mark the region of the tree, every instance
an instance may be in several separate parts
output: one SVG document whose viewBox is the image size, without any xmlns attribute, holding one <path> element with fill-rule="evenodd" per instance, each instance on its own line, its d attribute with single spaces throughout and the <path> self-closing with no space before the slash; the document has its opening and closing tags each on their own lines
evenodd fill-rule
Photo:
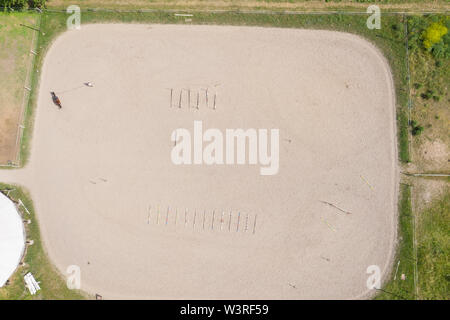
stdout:
<svg viewBox="0 0 450 320">
<path fill-rule="evenodd" d="M 23 9 L 23 8 L 26 4 L 26 0 L 0 0 L 0 8 L 2 8 L 3 10 L 12 9 L 10 8 L 17 10 Z"/>
<path fill-rule="evenodd" d="M 448 53 L 448 46 L 443 42 L 439 42 L 433 46 L 432 51 L 433 55 L 437 58 L 443 58 L 447 57 Z"/>
<path fill-rule="evenodd" d="M 20 10 L 24 8 L 28 5 L 29 8 L 40 8 L 44 7 L 45 3 L 45 0 L 0 0 L 0 6 L 3 10 L 12 9 L 16 10 Z"/>
<path fill-rule="evenodd" d="M 28 6 L 31 8 L 40 8 L 44 7 L 45 3 L 45 0 L 28 0 L 27 3 L 28 1 Z"/>
<path fill-rule="evenodd" d="M 433 22 L 422 34 L 423 44 L 426 49 L 431 50 L 435 44 L 439 43 L 442 41 L 442 37 L 446 35 L 448 31 L 447 27 L 440 22 Z"/>
</svg>

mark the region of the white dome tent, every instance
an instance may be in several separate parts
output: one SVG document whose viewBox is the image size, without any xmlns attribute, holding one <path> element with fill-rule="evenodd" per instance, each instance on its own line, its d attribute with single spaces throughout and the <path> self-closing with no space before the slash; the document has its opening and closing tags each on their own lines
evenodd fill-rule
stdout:
<svg viewBox="0 0 450 320">
<path fill-rule="evenodd" d="M 19 264 L 23 254 L 25 246 L 25 237 L 22 219 L 13 202 L 0 192 L 0 287 L 4 286 L 4 285 L 14 272 Z"/>
</svg>

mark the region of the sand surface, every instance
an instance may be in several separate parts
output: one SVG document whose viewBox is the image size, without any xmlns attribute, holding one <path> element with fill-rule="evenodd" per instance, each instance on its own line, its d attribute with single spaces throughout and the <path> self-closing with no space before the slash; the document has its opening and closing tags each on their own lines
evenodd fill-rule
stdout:
<svg viewBox="0 0 450 320">
<path fill-rule="evenodd" d="M 81 267 L 82 289 L 109 298 L 242 299 L 363 298 L 370 294 L 366 287 L 366 267 L 378 264 L 383 274 L 388 273 L 395 243 L 397 183 L 394 95 L 390 71 L 380 52 L 365 40 L 350 34 L 323 31 L 247 27 L 152 25 L 88 25 L 77 31 L 66 32 L 54 42 L 44 61 L 30 163 L 24 170 L 0 171 L 0 181 L 20 182 L 31 191 L 40 221 L 44 243 L 51 259 L 63 274 L 70 264 Z M 256 165 L 174 165 L 170 160 L 172 130 L 182 127 L 193 131 L 193 120 L 202 120 L 204 128 L 280 128 L 280 169 L 277 175 L 261 176 Z M 182 108 L 177 108 L 180 89 L 192 90 L 194 106 L 197 92 L 203 92 L 207 87 L 210 93 L 208 108 L 200 93 L 199 109 L 187 107 L 187 96 L 182 97 Z M 64 108 L 59 111 L 52 103 L 50 91 L 57 91 Z M 328 201 L 353 213 L 348 215 L 319 201 Z M 210 104 L 213 91 L 216 95 L 216 111 Z M 170 107 L 170 89 L 174 90 L 174 107 Z M 85 81 L 94 82 L 94 88 L 82 87 Z"/>
</svg>

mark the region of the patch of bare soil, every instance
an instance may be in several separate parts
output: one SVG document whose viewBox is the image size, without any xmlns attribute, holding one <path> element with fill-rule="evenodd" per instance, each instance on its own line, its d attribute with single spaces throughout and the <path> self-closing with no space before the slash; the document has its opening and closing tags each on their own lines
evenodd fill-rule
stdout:
<svg viewBox="0 0 450 320">
<path fill-rule="evenodd" d="M 11 54 L 12 50 L 10 52 L 0 57 L 0 73 L 4 81 L 0 81 L 0 85 L 4 88 L 0 92 L 0 164 L 6 164 L 10 161 L 14 161 L 15 159 L 16 139 L 17 125 L 19 117 L 19 111 L 20 109 L 16 102 L 14 89 L 12 88 L 11 84 L 4 82 L 9 78 L 14 76 L 16 61 L 15 56 Z"/>
<path fill-rule="evenodd" d="M 426 173 L 446 173 L 450 172 L 450 149 L 447 143 L 445 143 L 442 139 L 438 138 L 433 139 L 425 138 L 422 141 L 415 144 L 413 144 L 414 150 L 413 160 L 414 164 L 410 169 L 409 172 Z"/>
<path fill-rule="evenodd" d="M 449 185 L 446 179 L 426 178 L 415 178 L 414 181 L 413 186 L 414 208 L 416 212 L 422 212 L 430 206 L 433 202 L 433 200 L 440 198 L 444 193 L 449 186 Z"/>
<path fill-rule="evenodd" d="M 0 164 L 6 164 L 10 161 L 14 161 L 15 157 L 16 134 L 17 126 L 17 112 L 15 112 L 14 108 L 7 108 L 0 107 L 0 111 L 2 116 L 0 118 Z M 0 96 L 0 104 L 2 103 L 2 99 Z"/>
</svg>

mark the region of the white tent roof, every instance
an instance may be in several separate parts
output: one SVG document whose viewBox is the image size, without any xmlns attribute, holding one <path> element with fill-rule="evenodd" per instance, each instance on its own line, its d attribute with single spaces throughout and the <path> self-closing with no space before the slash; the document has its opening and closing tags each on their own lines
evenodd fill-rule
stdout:
<svg viewBox="0 0 450 320">
<path fill-rule="evenodd" d="M 19 214 L 13 202 L 0 192 L 0 288 L 4 285 L 8 279 L 16 269 L 19 263 L 23 253 L 25 245 L 25 238 L 23 225 L 21 216 Z"/>
</svg>

